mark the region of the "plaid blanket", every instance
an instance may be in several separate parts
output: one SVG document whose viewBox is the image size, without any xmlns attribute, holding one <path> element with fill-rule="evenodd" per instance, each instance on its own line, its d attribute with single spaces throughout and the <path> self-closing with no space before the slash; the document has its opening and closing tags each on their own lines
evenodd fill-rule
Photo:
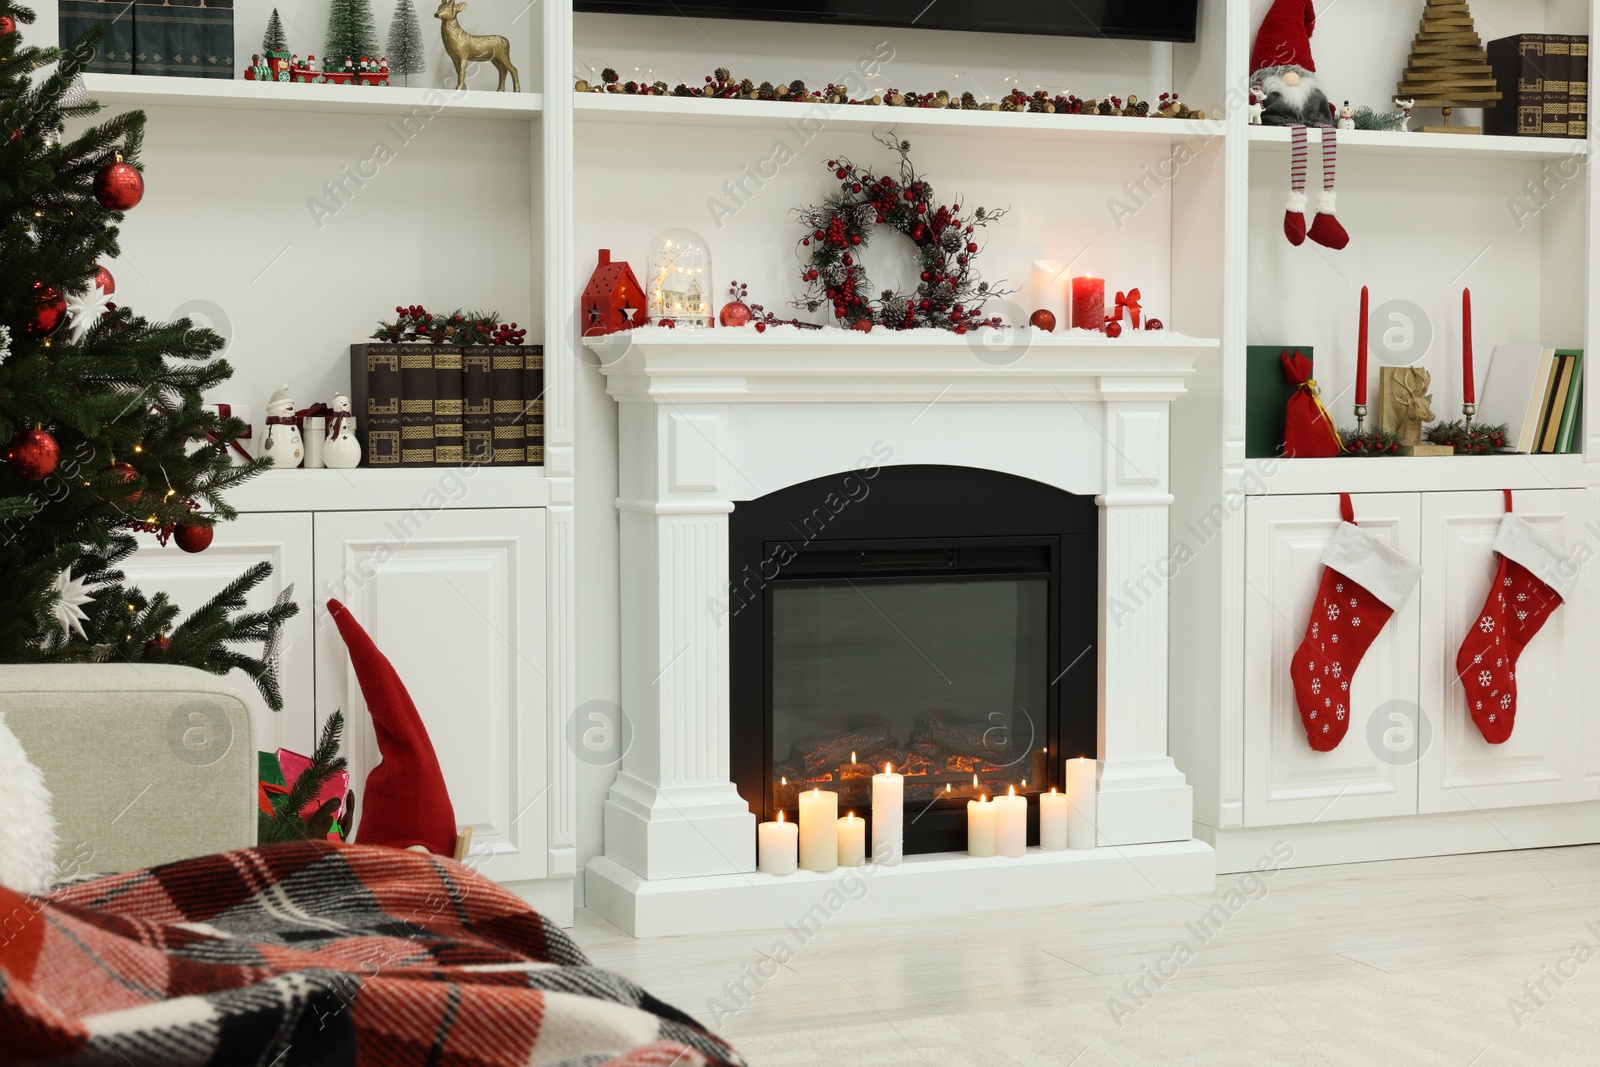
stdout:
<svg viewBox="0 0 1600 1067">
<path fill-rule="evenodd" d="M 411 852 L 315 840 L 245 849 L 73 884 L 40 899 L 0 890 L 0 1058 L 8 1062 L 51 1060 L 132 1067 L 147 1065 L 382 1065 L 618 1067 L 740 1067 L 742 1057 L 687 1017 L 617 975 L 592 967 L 570 939 L 518 897 L 455 862 Z"/>
</svg>

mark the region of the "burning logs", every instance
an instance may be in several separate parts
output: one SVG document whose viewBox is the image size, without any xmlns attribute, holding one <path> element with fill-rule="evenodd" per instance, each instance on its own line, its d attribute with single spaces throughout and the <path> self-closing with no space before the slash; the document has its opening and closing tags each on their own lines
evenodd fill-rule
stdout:
<svg viewBox="0 0 1600 1067">
<path fill-rule="evenodd" d="M 896 743 L 888 726 L 878 725 L 843 731 L 820 738 L 801 741 L 792 746 L 787 765 L 800 772 L 795 776 L 806 780 L 821 771 L 839 767 L 850 762 L 853 753 L 859 762 L 870 764 L 879 750 L 894 747 Z"/>
<path fill-rule="evenodd" d="M 937 713 L 923 718 L 912 731 L 911 740 L 913 746 L 922 745 L 936 746 L 949 754 L 976 757 L 1003 762 L 1009 757 L 1010 741 L 1007 731 L 992 723 L 970 720 L 946 719 Z"/>
</svg>

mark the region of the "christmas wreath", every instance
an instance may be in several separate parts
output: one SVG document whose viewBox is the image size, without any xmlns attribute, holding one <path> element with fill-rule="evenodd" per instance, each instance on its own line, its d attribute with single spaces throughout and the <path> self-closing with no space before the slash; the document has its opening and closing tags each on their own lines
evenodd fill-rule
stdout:
<svg viewBox="0 0 1600 1067">
<path fill-rule="evenodd" d="M 1002 325 L 1000 318 L 983 315 L 985 301 L 1011 293 L 980 281 L 971 263 L 980 251 L 976 232 L 1003 217 L 1007 211 L 978 208 L 963 218 L 960 204 L 937 205 L 931 185 L 918 175 L 910 159 L 910 143 L 881 135 L 879 141 L 899 154 L 899 177 L 881 176 L 842 157 L 826 162 L 841 186 L 819 206 L 800 209 L 799 216 L 807 232 L 800 240 L 801 280 L 808 285 L 807 295 L 793 302 L 793 306 L 812 312 L 831 304 L 835 318 L 853 329 L 870 329 L 874 323 L 893 329 L 932 327 L 963 333 L 974 327 Z M 859 257 L 879 225 L 894 229 L 916 246 L 921 280 L 913 293 L 884 290 L 876 294 Z"/>
</svg>

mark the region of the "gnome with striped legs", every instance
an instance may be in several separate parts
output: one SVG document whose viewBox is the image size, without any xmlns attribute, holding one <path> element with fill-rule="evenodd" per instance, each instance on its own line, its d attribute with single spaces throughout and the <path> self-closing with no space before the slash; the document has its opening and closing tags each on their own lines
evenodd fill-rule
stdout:
<svg viewBox="0 0 1600 1067">
<path fill-rule="evenodd" d="M 1336 178 L 1337 138 L 1334 107 L 1319 86 L 1309 42 L 1317 20 L 1312 0 L 1274 0 L 1259 30 L 1252 56 L 1252 82 L 1265 96 L 1261 124 L 1290 127 L 1292 143 L 1292 185 L 1285 216 L 1285 234 L 1291 244 L 1299 246 L 1307 239 L 1335 250 L 1346 248 L 1350 237 L 1336 217 Z M 1307 209 L 1312 206 L 1306 190 L 1307 127 L 1321 128 L 1323 188 L 1316 198 L 1312 222 L 1307 226 Z"/>
</svg>

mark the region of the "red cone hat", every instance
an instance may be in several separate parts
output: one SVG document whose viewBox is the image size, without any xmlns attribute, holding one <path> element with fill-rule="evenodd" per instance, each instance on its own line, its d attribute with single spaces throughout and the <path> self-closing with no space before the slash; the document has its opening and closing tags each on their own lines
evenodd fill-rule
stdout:
<svg viewBox="0 0 1600 1067">
<path fill-rule="evenodd" d="M 1252 73 L 1268 68 L 1295 65 L 1312 73 L 1316 70 L 1309 42 L 1315 27 L 1316 15 L 1312 0 L 1274 0 L 1259 29 L 1251 59 Z"/>
<path fill-rule="evenodd" d="M 414 704 L 396 670 L 342 603 L 331 598 L 327 605 L 345 643 L 373 724 L 382 759 L 367 775 L 357 838 L 360 844 L 406 848 L 419 844 L 438 856 L 453 857 L 458 828 L 436 754 Z"/>
</svg>

